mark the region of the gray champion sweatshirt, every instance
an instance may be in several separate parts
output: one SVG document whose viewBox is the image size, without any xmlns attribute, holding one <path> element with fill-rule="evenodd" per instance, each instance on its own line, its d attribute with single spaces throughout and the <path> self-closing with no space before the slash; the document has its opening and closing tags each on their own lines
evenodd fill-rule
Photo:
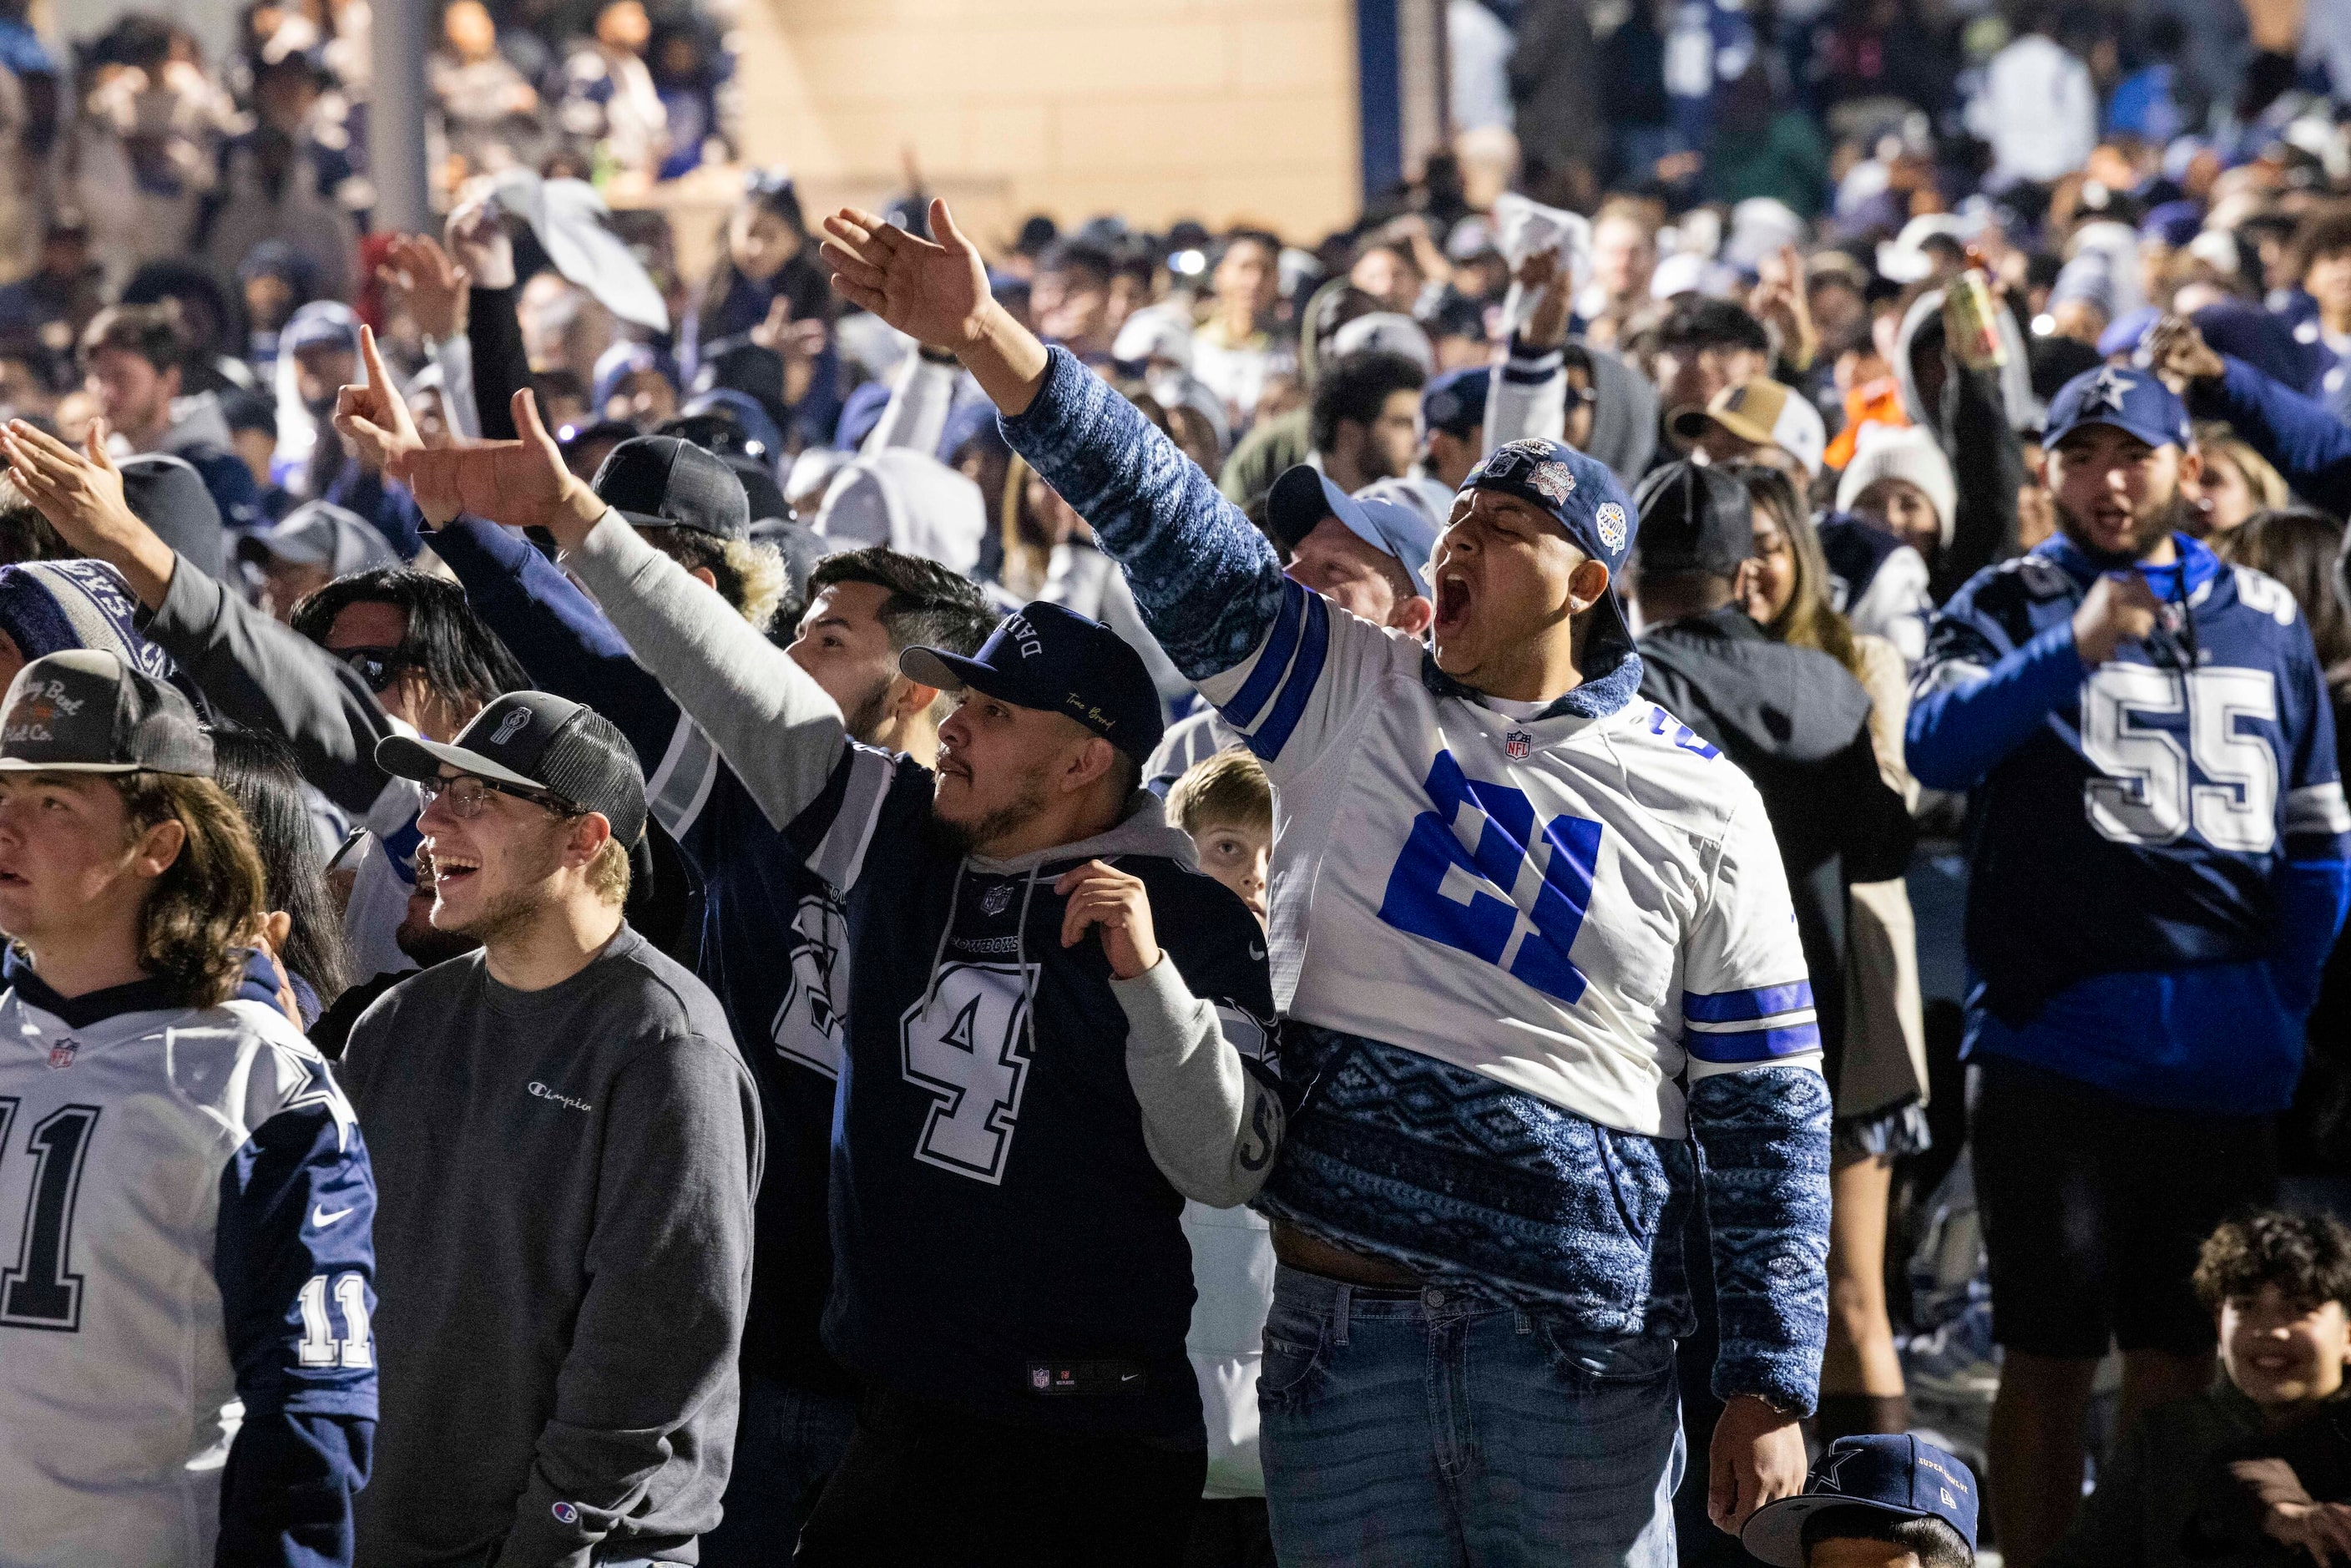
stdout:
<svg viewBox="0 0 2351 1568">
<path fill-rule="evenodd" d="M 624 925 L 601 956 L 572 978 L 535 992 L 517 991 L 492 979 L 479 953 L 425 970 L 386 993 L 354 1026 L 342 1071 L 378 1172 L 378 1315 L 382 1404 L 372 1479 L 357 1507 L 359 1560 L 375 1564 L 585 1565 L 601 1544 L 606 1555 L 641 1556 L 682 1547 L 717 1522 L 737 1418 L 737 1355 L 750 1281 L 752 1202 L 762 1156 L 757 1094 L 716 1000 L 700 982 Z"/>
</svg>

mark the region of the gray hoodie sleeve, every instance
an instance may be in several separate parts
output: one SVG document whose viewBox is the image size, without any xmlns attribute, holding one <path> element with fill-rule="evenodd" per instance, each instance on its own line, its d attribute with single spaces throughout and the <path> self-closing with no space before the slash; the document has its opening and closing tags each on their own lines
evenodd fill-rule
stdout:
<svg viewBox="0 0 2351 1568">
<path fill-rule="evenodd" d="M 799 666 L 697 580 L 646 542 L 616 512 L 608 511 L 569 559 L 635 655 L 710 737 L 774 827 L 785 828 L 821 793 L 849 741 L 835 703 Z"/>
<path fill-rule="evenodd" d="M 860 449 L 860 455 L 871 456 L 891 447 L 908 447 L 934 456 L 943 436 L 962 369 L 957 362 L 935 363 L 917 350 L 906 353 L 893 379 L 891 393 L 880 418 Z"/>
<path fill-rule="evenodd" d="M 1267 1178 L 1282 1134 L 1282 1108 L 1271 1089 L 1246 1069 L 1240 1051 L 1224 1037 L 1217 1008 L 1192 994 L 1171 958 L 1164 954 L 1155 967 L 1130 980 L 1113 978 L 1111 987 L 1128 1019 L 1127 1071 L 1142 1115 L 1144 1144 L 1161 1172 L 1181 1195 L 1214 1207 L 1233 1207 L 1254 1198 Z"/>
<path fill-rule="evenodd" d="M 219 710 L 244 727 L 285 736 L 294 747 L 305 779 L 338 806 L 355 814 L 366 814 L 383 793 L 389 777 L 373 761 L 374 744 L 395 731 L 391 720 L 350 667 L 289 628 L 232 593 L 225 585 L 179 557 L 163 601 L 142 628 L 149 637 L 172 655 Z"/>
</svg>

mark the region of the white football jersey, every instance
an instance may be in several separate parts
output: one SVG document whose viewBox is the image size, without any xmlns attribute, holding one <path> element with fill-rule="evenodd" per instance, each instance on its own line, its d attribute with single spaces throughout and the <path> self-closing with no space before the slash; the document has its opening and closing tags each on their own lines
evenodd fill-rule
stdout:
<svg viewBox="0 0 2351 1568">
<path fill-rule="evenodd" d="M 374 1416 L 371 1232 L 374 1190 L 351 1110 L 319 1055 L 276 1009 L 245 999 L 210 1009 L 134 1010 L 79 1029 L 26 1002 L 14 986 L 0 995 L 0 1563 L 203 1566 L 214 1558 L 224 1462 L 248 1398 L 290 1411 Z"/>
<path fill-rule="evenodd" d="M 1291 583 L 1275 629 L 1249 660 L 1201 684 L 1204 694 L 1245 734 L 1277 785 L 1270 940 L 1277 1005 L 1299 1021 L 1390 1042 L 1492 1078 L 1612 1128 L 1655 1136 L 1685 1134 L 1680 1077 L 1820 1061 L 1812 995 L 1779 853 L 1758 792 L 1740 770 L 1665 710 L 1638 697 L 1610 715 L 1518 720 L 1464 697 L 1437 695 L 1424 680 L 1421 644 L 1364 622 Z"/>
</svg>

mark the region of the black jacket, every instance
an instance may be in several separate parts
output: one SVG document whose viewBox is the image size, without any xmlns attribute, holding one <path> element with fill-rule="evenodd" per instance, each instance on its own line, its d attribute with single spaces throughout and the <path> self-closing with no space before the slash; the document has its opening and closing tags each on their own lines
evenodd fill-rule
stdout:
<svg viewBox="0 0 2351 1568">
<path fill-rule="evenodd" d="M 1870 698 L 1848 672 L 1824 653 L 1774 642 L 1741 610 L 1733 605 L 1649 630 L 1637 641 L 1644 665 L 1641 692 L 1722 750 L 1758 787 L 1782 856 L 1811 977 L 1831 1084 L 1837 1082 L 1844 1015 L 1844 884 L 1888 880 L 1903 873 L 1914 836 L 1905 802 L 1880 777 L 1869 734 Z"/>
</svg>

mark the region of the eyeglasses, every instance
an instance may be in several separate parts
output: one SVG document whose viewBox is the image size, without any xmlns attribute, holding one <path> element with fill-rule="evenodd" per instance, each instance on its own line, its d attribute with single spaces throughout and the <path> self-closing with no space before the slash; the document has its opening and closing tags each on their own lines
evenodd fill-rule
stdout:
<svg viewBox="0 0 2351 1568">
<path fill-rule="evenodd" d="M 423 803 L 427 809 L 439 800 L 452 815 L 464 821 L 478 818 L 486 808 L 491 793 L 502 794 L 534 804 L 559 817 L 573 818 L 586 814 L 585 809 L 539 793 L 468 775 L 456 778 L 419 781 Z"/>
<path fill-rule="evenodd" d="M 413 663 L 398 647 L 356 646 L 329 651 L 355 672 L 371 693 L 381 694 Z"/>
</svg>

